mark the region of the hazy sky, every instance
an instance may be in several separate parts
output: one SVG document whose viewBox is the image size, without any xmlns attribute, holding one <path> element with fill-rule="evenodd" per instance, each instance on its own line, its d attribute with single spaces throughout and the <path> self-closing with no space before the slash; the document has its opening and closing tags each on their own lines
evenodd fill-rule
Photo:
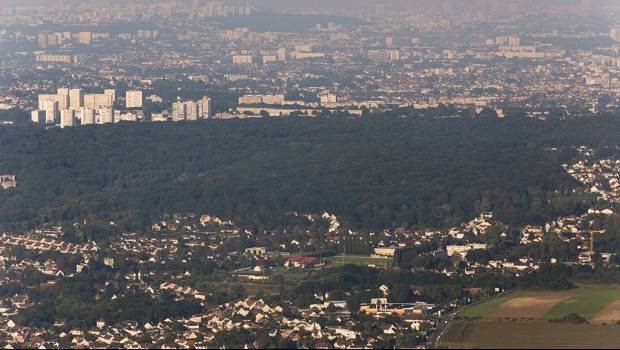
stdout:
<svg viewBox="0 0 620 350">
<path fill-rule="evenodd" d="M 610 4 L 620 6 L 620 0 L 201 0 L 201 4 L 215 2 L 235 4 L 243 4 L 247 2 L 257 7 L 277 8 L 291 10 L 317 10 L 324 11 L 368 8 L 372 8 L 378 3 L 384 3 L 389 8 L 395 8 L 406 7 L 410 9 L 428 4 L 450 6 L 450 3 L 468 6 L 481 2 L 485 6 L 501 3 L 506 4 L 518 1 L 520 8 L 534 8 L 547 7 L 580 8 L 601 9 Z M 19 6 L 29 6 L 57 4 L 63 1 L 67 3 L 91 3 L 99 5 L 106 3 L 118 3 L 134 1 L 135 2 L 154 3 L 171 2 L 167 0 L 0 0 L 0 7 Z M 180 2 L 192 3 L 192 0 L 176 0 Z"/>
</svg>

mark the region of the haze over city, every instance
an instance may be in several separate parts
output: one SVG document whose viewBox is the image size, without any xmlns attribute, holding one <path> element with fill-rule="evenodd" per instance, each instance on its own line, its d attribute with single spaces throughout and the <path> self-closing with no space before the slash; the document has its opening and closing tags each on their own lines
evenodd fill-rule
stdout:
<svg viewBox="0 0 620 350">
<path fill-rule="evenodd" d="M 620 0 L 159 0 L 0 0 L 0 347 L 13 348 L 620 348 Z"/>
</svg>

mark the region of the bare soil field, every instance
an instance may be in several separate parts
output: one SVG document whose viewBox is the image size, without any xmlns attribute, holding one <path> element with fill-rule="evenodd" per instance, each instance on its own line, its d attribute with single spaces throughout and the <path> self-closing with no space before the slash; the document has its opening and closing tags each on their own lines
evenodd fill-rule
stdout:
<svg viewBox="0 0 620 350">
<path fill-rule="evenodd" d="M 591 320 L 594 323 L 612 323 L 620 320 L 620 300 L 616 300 L 608 305 Z"/>
<path fill-rule="evenodd" d="M 440 347 L 455 348 L 542 348 L 546 349 L 567 348 L 571 349 L 594 348 L 620 348 L 620 326 L 610 326 L 586 324 L 580 325 L 565 323 L 554 323 L 542 321 L 527 322 L 523 321 L 480 320 L 475 322 L 467 321 L 457 321 L 452 324 L 443 337 Z"/>
<path fill-rule="evenodd" d="M 556 305 L 568 299 L 572 296 L 572 292 L 550 292 L 548 293 L 537 293 L 531 296 L 520 297 L 509 300 L 487 315 L 490 318 L 541 318 L 552 308 Z"/>
</svg>

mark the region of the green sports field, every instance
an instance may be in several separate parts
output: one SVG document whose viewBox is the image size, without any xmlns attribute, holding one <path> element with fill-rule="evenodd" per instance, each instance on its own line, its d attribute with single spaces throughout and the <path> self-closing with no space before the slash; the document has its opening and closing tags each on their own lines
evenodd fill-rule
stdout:
<svg viewBox="0 0 620 350">
<path fill-rule="evenodd" d="M 330 263 L 338 266 L 348 264 L 359 265 L 363 266 L 374 265 L 377 267 L 385 267 L 390 265 L 393 263 L 393 259 L 389 258 L 376 257 L 364 256 L 348 256 L 338 256 L 330 257 L 328 260 Z"/>
</svg>

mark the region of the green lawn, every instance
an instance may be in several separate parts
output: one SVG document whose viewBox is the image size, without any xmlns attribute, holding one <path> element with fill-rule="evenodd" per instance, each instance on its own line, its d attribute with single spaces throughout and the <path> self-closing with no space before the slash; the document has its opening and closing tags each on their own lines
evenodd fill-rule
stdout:
<svg viewBox="0 0 620 350">
<path fill-rule="evenodd" d="M 389 258 L 385 258 L 365 256 L 348 256 L 337 256 L 331 257 L 327 259 L 331 264 L 338 265 L 351 264 L 365 266 L 370 265 L 374 265 L 378 267 L 385 267 L 390 265 L 393 263 L 393 259 Z"/>
<path fill-rule="evenodd" d="M 285 280 L 285 284 L 295 284 L 299 282 L 308 278 L 310 271 L 300 270 L 294 269 L 290 269 L 280 266 L 282 267 L 272 268 L 271 271 L 271 277 L 270 282 L 271 280 L 273 284 L 274 277 L 277 275 L 282 275 Z"/>
<path fill-rule="evenodd" d="M 517 291 L 503 296 L 492 298 L 487 301 L 465 309 L 458 315 L 465 317 L 478 317 L 483 318 L 506 302 L 514 298 L 521 297 L 525 296 L 528 293 L 521 291 Z"/>
<path fill-rule="evenodd" d="M 608 287 L 601 287 L 589 286 L 578 289 L 574 296 L 565 301 L 560 303 L 555 306 L 545 314 L 545 318 L 550 319 L 560 318 L 572 313 L 576 313 L 583 317 L 589 318 L 594 316 L 600 312 L 605 306 L 614 301 L 620 299 L 620 288 Z"/>
</svg>

